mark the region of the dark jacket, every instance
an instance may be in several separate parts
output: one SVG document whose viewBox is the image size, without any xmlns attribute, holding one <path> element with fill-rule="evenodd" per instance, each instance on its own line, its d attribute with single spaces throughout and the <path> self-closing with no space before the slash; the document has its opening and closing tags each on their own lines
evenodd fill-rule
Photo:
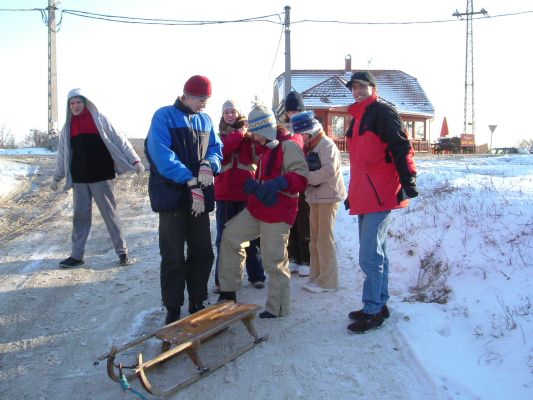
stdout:
<svg viewBox="0 0 533 400">
<path fill-rule="evenodd" d="M 385 211 L 408 206 L 408 201 L 399 197 L 402 182 L 406 185 L 412 177 L 416 177 L 416 169 L 413 157 L 414 153 L 411 144 L 404 131 L 401 119 L 395 108 L 389 104 L 382 101 L 374 95 L 360 103 L 355 103 L 347 109 L 354 118 L 347 135 L 347 141 L 350 160 L 350 181 L 348 198 L 350 207 L 350 214 L 362 214 Z"/>
<path fill-rule="evenodd" d="M 152 210 L 156 213 L 191 209 L 190 191 L 186 184 L 193 176 L 197 177 L 200 162 L 203 158 L 209 161 L 214 174 L 219 173 L 222 156 L 222 144 L 215 132 L 210 117 L 204 113 L 194 113 L 181 103 L 179 97 L 172 106 L 165 106 L 156 111 L 152 119 L 150 129 L 145 142 L 145 153 L 150 164 L 149 194 Z M 203 189 L 206 203 L 206 212 L 212 211 L 214 207 L 214 190 L 212 184 L 209 188 Z"/>
</svg>

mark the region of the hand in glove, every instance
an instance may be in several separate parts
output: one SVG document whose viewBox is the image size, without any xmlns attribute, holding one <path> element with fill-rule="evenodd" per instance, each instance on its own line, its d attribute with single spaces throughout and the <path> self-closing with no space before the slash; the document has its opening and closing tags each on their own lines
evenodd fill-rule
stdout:
<svg viewBox="0 0 533 400">
<path fill-rule="evenodd" d="M 417 197 L 419 193 L 418 192 L 416 185 L 416 177 L 412 176 L 407 179 L 403 180 L 402 179 L 401 185 L 402 183 L 402 187 L 398 195 L 398 203 L 399 203 L 404 200 Z"/>
<path fill-rule="evenodd" d="M 59 186 L 59 182 L 53 179 L 50 185 L 50 189 L 53 191 L 57 191 Z"/>
<path fill-rule="evenodd" d="M 255 180 L 250 178 L 250 179 L 247 180 L 244 187 L 244 192 L 248 194 L 254 194 L 260 184 L 256 181 Z"/>
<path fill-rule="evenodd" d="M 278 201 L 277 194 L 279 191 L 287 189 L 289 185 L 287 180 L 284 176 L 280 176 L 276 178 L 263 183 L 258 186 L 255 192 L 255 196 L 262 202 L 267 206 L 274 206 Z"/>
<path fill-rule="evenodd" d="M 143 164 L 139 161 L 136 161 L 134 165 L 133 166 L 136 173 L 138 175 L 142 174 L 145 170 L 145 168 Z"/>
<path fill-rule="evenodd" d="M 206 160 L 201 160 L 198 175 L 198 182 L 201 187 L 206 187 L 214 184 L 213 172 L 208 161 Z"/>
<path fill-rule="evenodd" d="M 197 178 L 193 178 L 187 182 L 187 184 L 190 190 L 191 200 L 191 214 L 196 217 L 205 211 L 205 207 L 203 191 L 199 188 L 197 183 Z"/>
</svg>

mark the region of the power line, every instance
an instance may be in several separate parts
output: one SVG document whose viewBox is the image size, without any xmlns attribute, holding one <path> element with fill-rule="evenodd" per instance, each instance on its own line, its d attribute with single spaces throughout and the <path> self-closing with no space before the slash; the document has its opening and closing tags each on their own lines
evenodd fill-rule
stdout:
<svg viewBox="0 0 533 400">
<path fill-rule="evenodd" d="M 279 14 L 274 14 L 256 17 L 231 20 L 177 20 L 171 19 L 149 18 L 133 17 L 113 15 L 93 13 L 84 11 L 64 9 L 62 12 L 63 13 L 85 18 L 103 20 L 115 22 L 134 24 L 155 25 L 208 25 L 234 23 L 261 22 L 267 22 L 276 24 L 280 23 L 267 19 L 276 16 L 279 18 Z"/>
<path fill-rule="evenodd" d="M 333 23 L 337 24 L 358 25 L 405 25 L 428 24 L 444 23 L 453 22 L 459 22 L 455 19 L 432 20 L 426 21 L 397 21 L 379 22 L 357 21 L 326 20 L 306 19 L 301 20 L 292 22 L 293 24 L 302 23 Z M 529 10 L 525 11 L 522 11 L 488 16 L 476 17 L 472 19 L 492 19 L 501 17 L 505 17 L 521 15 L 526 14 L 533 13 L 533 10 Z"/>
<path fill-rule="evenodd" d="M 59 27 L 63 18 L 63 14 L 67 14 L 79 17 L 114 22 L 134 24 L 155 25 L 164 25 L 189 26 L 237 23 L 264 22 L 283 25 L 279 13 L 262 16 L 231 20 L 183 20 L 134 17 L 115 15 L 94 13 L 80 10 L 66 9 L 62 9 L 60 20 L 57 25 Z M 355 25 L 413 25 L 458 22 L 458 19 L 451 19 L 420 21 L 353 21 L 331 20 L 304 19 L 292 22 L 292 24 L 311 23 Z M 472 19 L 490 19 L 523 15 L 533 13 L 533 10 L 520 11 L 488 16 L 476 17 Z M 43 20 L 47 25 L 46 16 L 46 9 L 33 8 L 31 9 L 0 9 L 0 12 L 24 12 L 39 11 L 43 16 Z M 278 17 L 278 21 L 269 18 Z"/>
</svg>

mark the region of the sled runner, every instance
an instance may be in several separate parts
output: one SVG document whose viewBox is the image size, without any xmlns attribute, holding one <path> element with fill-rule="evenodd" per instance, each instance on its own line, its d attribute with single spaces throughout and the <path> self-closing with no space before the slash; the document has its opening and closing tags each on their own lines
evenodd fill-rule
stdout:
<svg viewBox="0 0 533 400">
<path fill-rule="evenodd" d="M 168 325 L 153 333 L 130 342 L 119 348 L 112 346 L 110 352 L 99 357 L 99 362 L 107 358 L 107 373 L 112 380 L 120 382 L 136 376 L 146 391 L 154 395 L 165 397 L 193 383 L 241 355 L 266 339 L 266 337 L 259 337 L 252 323 L 259 306 L 254 304 L 241 304 L 229 301 L 224 301 L 211 306 Z M 251 342 L 220 360 L 209 365 L 205 365 L 200 359 L 198 351 L 204 342 L 225 330 L 231 325 L 242 320 L 247 332 L 254 338 Z M 150 382 L 147 376 L 147 371 L 170 359 L 184 353 L 185 352 L 197 368 L 197 373 L 166 389 L 157 389 Z M 142 352 L 137 355 L 137 362 L 132 366 L 127 368 L 133 371 L 128 374 L 123 374 L 123 364 L 115 364 L 115 359 L 117 355 L 152 338 L 156 338 L 162 340 L 161 354 L 150 360 L 144 360 Z"/>
</svg>

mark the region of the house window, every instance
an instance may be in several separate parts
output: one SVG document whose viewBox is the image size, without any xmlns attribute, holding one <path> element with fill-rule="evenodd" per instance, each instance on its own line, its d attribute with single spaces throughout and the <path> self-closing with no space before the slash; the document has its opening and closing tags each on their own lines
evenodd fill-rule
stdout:
<svg viewBox="0 0 533 400">
<path fill-rule="evenodd" d="M 404 126 L 407 136 L 409 139 L 413 138 L 413 133 L 414 121 L 404 121 Z"/>
<path fill-rule="evenodd" d="M 424 121 L 416 121 L 414 127 L 414 139 L 417 140 L 425 140 L 425 125 Z"/>
<path fill-rule="evenodd" d="M 343 138 L 345 135 L 345 131 L 344 116 L 333 116 L 332 119 L 332 123 L 333 133 L 335 137 L 338 137 Z"/>
</svg>

